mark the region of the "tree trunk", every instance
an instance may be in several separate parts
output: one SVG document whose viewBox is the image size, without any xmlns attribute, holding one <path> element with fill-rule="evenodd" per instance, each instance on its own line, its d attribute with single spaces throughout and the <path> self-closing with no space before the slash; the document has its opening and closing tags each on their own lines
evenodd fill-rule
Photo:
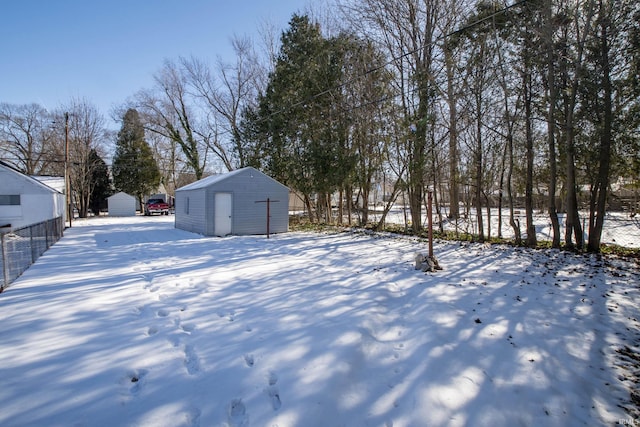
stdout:
<svg viewBox="0 0 640 427">
<path fill-rule="evenodd" d="M 484 242 L 484 229 L 483 225 L 482 204 L 482 174 L 483 170 L 482 165 L 482 155 L 481 144 L 476 154 L 475 171 L 475 197 L 476 218 L 478 225 L 478 238 L 480 242 Z M 480 134 L 478 134 L 478 138 L 481 140 Z"/>
<path fill-rule="evenodd" d="M 609 179 L 611 158 L 613 110 L 612 103 L 612 87 L 610 74 L 611 70 L 609 58 L 608 29 L 609 22 L 607 17 L 602 15 L 606 14 L 602 0 L 600 2 L 600 22 L 602 27 L 601 42 L 602 89 L 603 91 L 603 123 L 600 132 L 599 167 L 597 181 L 595 190 L 597 195 L 596 199 L 595 212 L 591 214 L 596 217 L 592 228 L 590 225 L 587 250 L 590 252 L 599 252 L 606 210 L 607 195 L 609 184 Z"/>
<path fill-rule="evenodd" d="M 553 38 L 552 5 L 554 0 L 547 0 L 545 3 L 545 36 L 547 67 L 548 100 L 547 117 L 547 136 L 549 151 L 549 183 L 548 212 L 552 228 L 552 248 L 560 248 L 560 229 L 556 203 L 557 173 L 556 147 L 555 138 L 555 123 L 557 92 L 555 77 L 555 56 Z"/>
<path fill-rule="evenodd" d="M 367 224 L 369 220 L 369 208 L 368 204 L 369 194 L 369 188 L 364 188 L 362 189 L 361 190 L 361 194 L 363 202 L 362 203 L 361 217 L 361 221 L 360 225 L 363 226 Z"/>
<path fill-rule="evenodd" d="M 522 242 L 521 231 L 519 222 L 515 218 L 514 205 L 513 200 L 514 200 L 512 188 L 512 178 L 514 166 L 513 141 L 513 136 L 510 131 L 507 137 L 507 142 L 509 162 L 509 167 L 507 177 L 507 191 L 509 199 L 509 207 L 510 213 L 509 217 L 510 225 L 513 230 L 515 238 L 515 244 L 519 246 Z"/>
<path fill-rule="evenodd" d="M 533 220 L 533 177 L 534 155 L 532 124 L 532 107 L 531 70 L 528 65 L 529 59 L 529 54 L 527 53 L 525 61 L 527 65 L 524 75 L 524 97 L 525 117 L 526 161 L 525 204 L 526 224 L 526 232 L 527 236 L 526 241 L 528 247 L 535 247 L 537 244 L 536 230 Z"/>
<path fill-rule="evenodd" d="M 459 207 L 459 184 L 458 161 L 459 156 L 458 151 L 457 114 L 457 98 L 454 83 L 454 75 L 455 65 L 453 61 L 451 50 L 445 45 L 444 52 L 445 58 L 447 81 L 447 100 L 449 112 L 449 213 L 448 215 L 449 219 L 457 220 L 460 216 Z"/>
<path fill-rule="evenodd" d="M 572 233 L 575 238 L 575 248 L 582 250 L 584 243 L 584 239 L 578 211 L 576 170 L 575 163 L 575 137 L 576 119 L 575 114 L 578 93 L 584 68 L 584 53 L 586 41 L 592 34 L 591 27 L 594 10 L 594 1 L 590 0 L 580 7 L 576 7 L 573 11 L 574 15 L 574 22 L 576 27 L 583 25 L 580 36 L 575 43 L 575 56 L 572 63 L 573 75 L 570 76 L 567 67 L 567 55 L 563 55 L 562 66 L 562 74 L 566 83 L 564 93 L 565 114 L 564 123 L 566 156 L 565 163 L 567 200 L 567 209 L 565 233 L 565 243 L 568 248 L 573 248 Z M 565 33 L 565 40 L 568 38 Z"/>
</svg>

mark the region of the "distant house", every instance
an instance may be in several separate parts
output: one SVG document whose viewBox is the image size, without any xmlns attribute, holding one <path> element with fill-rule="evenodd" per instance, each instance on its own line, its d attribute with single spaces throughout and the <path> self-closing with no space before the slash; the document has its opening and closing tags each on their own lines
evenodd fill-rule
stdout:
<svg viewBox="0 0 640 427">
<path fill-rule="evenodd" d="M 135 197 L 123 192 L 119 192 L 107 198 L 108 206 L 108 215 L 111 216 L 121 217 L 128 216 L 136 216 L 136 205 L 137 201 Z"/>
<path fill-rule="evenodd" d="M 250 166 L 224 174 L 210 176 L 175 190 L 175 228 L 210 236 L 241 235 L 251 235 L 288 232 L 288 223 L 289 188 Z"/>
<path fill-rule="evenodd" d="M 57 218 L 65 216 L 65 195 L 61 192 L 32 177 L 22 173 L 9 164 L 0 161 L 0 226 L 10 226 L 11 230 Z M 42 178 L 45 182 L 50 181 L 59 182 L 60 178 Z"/>
</svg>

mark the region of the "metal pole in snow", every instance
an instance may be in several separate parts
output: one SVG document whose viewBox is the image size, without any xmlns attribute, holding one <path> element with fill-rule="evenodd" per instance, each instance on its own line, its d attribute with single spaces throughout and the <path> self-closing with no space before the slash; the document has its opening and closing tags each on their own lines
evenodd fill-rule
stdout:
<svg viewBox="0 0 640 427">
<path fill-rule="evenodd" d="M 266 203 L 267 205 L 267 238 L 270 238 L 270 203 L 273 202 L 279 202 L 279 200 L 272 200 L 269 198 L 265 199 L 267 200 L 255 201 L 255 203 Z"/>
</svg>

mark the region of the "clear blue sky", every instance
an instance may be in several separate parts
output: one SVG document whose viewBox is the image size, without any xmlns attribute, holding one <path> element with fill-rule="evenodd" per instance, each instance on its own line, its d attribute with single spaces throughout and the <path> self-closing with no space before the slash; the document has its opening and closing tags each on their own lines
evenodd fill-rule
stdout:
<svg viewBox="0 0 640 427">
<path fill-rule="evenodd" d="M 0 0 L 0 101 L 15 104 L 39 103 L 50 111 L 74 98 L 83 98 L 93 103 L 110 122 L 109 113 L 112 107 L 121 104 L 138 90 L 152 86 L 152 75 L 160 69 L 165 59 L 194 56 L 212 64 L 218 55 L 228 61 L 234 60 L 230 47 L 230 39 L 235 35 L 247 35 L 257 40 L 257 28 L 266 20 L 281 31 L 286 28 L 293 13 L 305 11 L 306 0 L 12 0 Z"/>
</svg>

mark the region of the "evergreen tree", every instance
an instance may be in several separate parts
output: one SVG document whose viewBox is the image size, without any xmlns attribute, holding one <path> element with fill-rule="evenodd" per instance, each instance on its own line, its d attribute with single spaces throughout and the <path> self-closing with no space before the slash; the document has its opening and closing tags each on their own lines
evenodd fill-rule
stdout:
<svg viewBox="0 0 640 427">
<path fill-rule="evenodd" d="M 92 149 L 89 156 L 89 161 L 92 165 L 90 169 L 92 174 L 93 191 L 91 193 L 89 206 L 94 215 L 99 215 L 100 209 L 105 206 L 106 198 L 111 195 L 111 188 L 109 178 L 108 168 L 106 164 L 103 160 L 97 153 L 95 149 Z"/>
<path fill-rule="evenodd" d="M 324 221 L 329 221 L 331 212 L 330 195 L 342 188 L 355 163 L 349 154 L 347 124 L 344 105 L 344 92 L 337 89 L 344 78 L 344 63 L 346 39 L 338 37 L 329 40 L 322 36 L 319 25 L 310 21 L 307 16 L 294 15 L 290 22 L 290 27 L 281 37 L 282 45 L 273 71 L 270 75 L 265 93 L 259 97 L 258 111 L 244 111 L 243 129 L 245 136 L 255 137 L 255 146 L 262 150 L 262 161 L 269 174 L 304 195 L 309 214 L 313 211 L 311 197 L 315 197 L 318 219 L 324 214 Z"/>
<path fill-rule="evenodd" d="M 118 134 L 116 145 L 116 150 L 113 162 L 113 178 L 116 191 L 122 191 L 136 196 L 142 205 L 143 197 L 155 191 L 160 183 L 161 177 L 160 172 L 149 145 L 145 139 L 144 129 L 138 113 L 135 109 L 130 109 L 124 114 L 122 127 Z"/>
</svg>

